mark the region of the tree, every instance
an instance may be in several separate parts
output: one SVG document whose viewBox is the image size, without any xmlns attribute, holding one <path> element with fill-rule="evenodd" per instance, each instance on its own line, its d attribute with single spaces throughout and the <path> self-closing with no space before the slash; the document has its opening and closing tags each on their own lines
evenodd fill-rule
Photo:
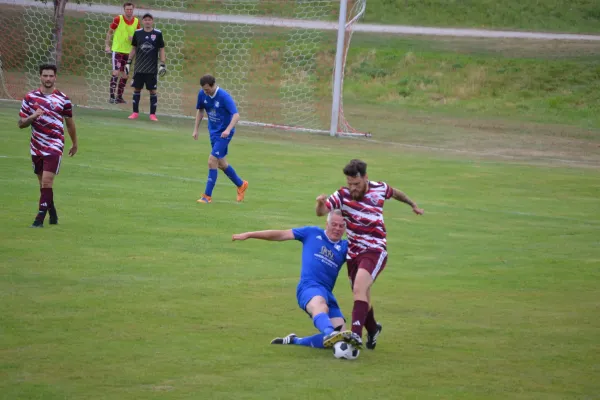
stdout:
<svg viewBox="0 0 600 400">
<path fill-rule="evenodd" d="M 52 41 L 51 53 L 49 55 L 49 61 L 53 61 L 57 65 L 59 65 L 62 57 L 63 33 L 65 18 L 65 12 L 66 6 L 69 0 L 52 0 L 54 8 L 53 18 Z M 47 4 L 48 0 L 34 0 Z M 77 4 L 81 4 L 81 0 L 74 0 Z"/>
</svg>

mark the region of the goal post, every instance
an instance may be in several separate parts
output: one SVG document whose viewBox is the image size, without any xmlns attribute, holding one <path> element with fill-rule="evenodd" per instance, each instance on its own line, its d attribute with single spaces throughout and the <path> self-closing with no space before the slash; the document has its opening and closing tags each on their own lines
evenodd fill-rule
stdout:
<svg viewBox="0 0 600 400">
<path fill-rule="evenodd" d="M 365 135 L 350 128 L 343 111 L 343 88 L 344 70 L 353 26 L 364 14 L 367 0 L 134 0 L 136 7 L 134 14 L 139 18 L 148 11 L 154 16 L 155 27 L 164 33 L 168 74 L 158 82 L 158 114 L 190 117 L 194 115 L 200 76 L 208 72 L 215 76 L 218 84 L 234 96 L 242 117 L 242 124 L 300 131 L 339 135 Z M 123 13 L 123 0 L 72 0 L 67 3 L 57 86 L 65 91 L 76 105 L 116 111 L 129 111 L 131 100 L 131 76 L 124 91 L 126 105 L 108 103 L 111 77 L 111 54 L 105 53 L 104 42 L 112 17 Z M 10 40 L 0 41 L 0 98 L 20 99 L 25 93 L 39 85 L 37 66 L 52 59 L 53 1 L 0 0 L 0 22 Z M 145 91 L 139 104 L 142 113 L 150 109 Z"/>
</svg>

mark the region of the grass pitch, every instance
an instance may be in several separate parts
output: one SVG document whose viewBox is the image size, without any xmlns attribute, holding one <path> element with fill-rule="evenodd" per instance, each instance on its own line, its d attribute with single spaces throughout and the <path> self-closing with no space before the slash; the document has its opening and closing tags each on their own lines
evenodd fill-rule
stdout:
<svg viewBox="0 0 600 400">
<path fill-rule="evenodd" d="M 238 128 L 228 159 L 250 186 L 245 203 L 235 204 L 235 187 L 220 173 L 211 206 L 194 203 L 204 187 L 209 140 L 191 140 L 191 121 L 162 118 L 160 123 L 125 120 L 126 114 L 75 110 L 81 148 L 75 158 L 65 158 L 54 188 L 61 225 L 30 230 L 39 193 L 28 155 L 29 131 L 16 129 L 17 103 L 0 106 L 2 149 L 0 153 L 0 274 L 0 399 L 347 399 L 351 397 L 390 399 L 580 399 L 597 397 L 600 279 L 598 133 L 557 126 L 517 125 L 496 121 L 435 120 L 414 115 L 388 125 L 374 142 Z M 386 207 L 390 260 L 374 290 L 376 317 L 385 327 L 375 352 L 364 351 L 356 362 L 337 361 L 329 351 L 290 346 L 269 346 L 271 338 L 293 332 L 303 336 L 315 332 L 310 320 L 296 307 L 295 288 L 299 275 L 300 243 L 231 242 L 231 233 L 249 230 L 280 229 L 325 222 L 313 214 L 314 196 L 336 190 L 344 183 L 341 167 L 354 156 L 367 160 L 371 179 L 384 180 L 405 191 L 427 211 L 424 217 L 413 216 L 408 206 L 392 201 Z M 335 291 L 343 311 L 349 316 L 353 300 L 345 277 L 341 276 Z M 392 116 L 380 107 L 375 115 L 385 124 Z"/>
</svg>

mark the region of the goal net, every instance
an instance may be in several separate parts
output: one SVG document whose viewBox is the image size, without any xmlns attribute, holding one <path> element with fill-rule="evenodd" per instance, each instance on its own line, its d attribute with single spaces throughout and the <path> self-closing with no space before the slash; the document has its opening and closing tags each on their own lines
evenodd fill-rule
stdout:
<svg viewBox="0 0 600 400">
<path fill-rule="evenodd" d="M 168 73 L 158 81 L 158 115 L 194 116 L 200 76 L 209 72 L 216 77 L 218 85 L 232 94 L 238 106 L 244 124 L 329 133 L 332 107 L 332 92 L 340 2 L 333 0 L 144 0 L 136 3 L 135 14 L 139 19 L 146 12 L 153 14 L 156 28 L 163 32 Z M 47 62 L 59 62 L 57 86 L 68 94 L 76 105 L 96 108 L 129 111 L 132 93 L 130 76 L 124 96 L 127 105 L 109 103 L 109 88 L 111 76 L 111 54 L 105 52 L 104 42 L 110 23 L 115 16 L 123 13 L 122 0 L 69 1 L 65 7 L 61 46 L 56 45 L 58 36 L 54 3 L 29 0 L 0 0 L 0 24 L 7 33 L 7 40 L 0 41 L 0 99 L 20 99 L 28 91 L 39 85 L 38 65 Z M 344 64 L 349 46 L 353 26 L 364 13 L 366 0 L 348 0 Z M 340 134 L 357 134 L 345 120 L 340 94 L 338 130 Z M 149 101 L 144 90 L 140 104 L 140 112 L 149 112 Z"/>
</svg>

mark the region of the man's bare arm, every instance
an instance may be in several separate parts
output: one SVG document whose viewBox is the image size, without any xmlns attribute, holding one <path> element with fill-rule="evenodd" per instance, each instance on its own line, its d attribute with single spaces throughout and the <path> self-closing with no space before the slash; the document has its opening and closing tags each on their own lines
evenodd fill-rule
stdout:
<svg viewBox="0 0 600 400">
<path fill-rule="evenodd" d="M 329 208 L 328 210 L 326 203 L 327 199 L 327 195 L 321 194 L 316 199 L 316 205 L 315 209 L 317 217 L 318 216 L 324 216 L 328 214 L 329 212 Z"/>
<path fill-rule="evenodd" d="M 160 48 L 159 53 L 160 62 L 163 64 L 167 63 L 166 62 L 165 48 L 163 47 L 164 48 Z"/>
<path fill-rule="evenodd" d="M 72 142 L 72 146 L 70 150 L 69 149 L 69 154 L 70 156 L 74 156 L 77 152 L 78 148 L 78 140 L 76 132 L 76 127 L 73 118 L 65 118 L 68 133 L 70 137 Z"/>
<path fill-rule="evenodd" d="M 44 112 L 42 108 L 38 108 L 33 114 L 25 118 L 20 117 L 18 121 L 18 128 L 23 129 L 30 126 L 33 122 L 34 121 L 42 115 L 44 114 Z"/>
<path fill-rule="evenodd" d="M 272 241 L 279 241 L 294 240 L 295 238 L 293 233 L 291 229 L 287 230 L 265 230 L 261 231 L 247 232 L 239 234 L 235 234 L 231 237 L 233 241 L 239 240 L 254 239 L 258 239 Z"/>
<path fill-rule="evenodd" d="M 112 37 L 115 31 L 113 29 L 109 28 L 106 36 L 105 43 L 105 50 L 106 52 L 110 52 L 111 45 L 112 41 Z"/>
<path fill-rule="evenodd" d="M 412 200 L 404 193 L 398 189 L 392 188 L 392 193 L 393 191 L 392 198 L 395 198 L 394 199 L 410 205 L 413 210 L 416 214 L 421 215 L 424 213 L 424 210 L 419 208 L 417 204 Z"/>
</svg>

